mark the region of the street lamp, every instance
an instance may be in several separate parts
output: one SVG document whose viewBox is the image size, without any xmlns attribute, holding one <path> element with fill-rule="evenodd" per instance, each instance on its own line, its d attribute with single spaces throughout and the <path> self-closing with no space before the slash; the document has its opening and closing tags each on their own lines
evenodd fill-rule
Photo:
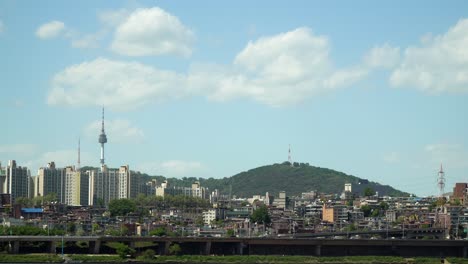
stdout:
<svg viewBox="0 0 468 264">
<path fill-rule="evenodd" d="M 64 257 L 64 236 L 62 233 L 62 241 L 61 250 L 62 260 Z"/>
<path fill-rule="evenodd" d="M 402 239 L 404 239 L 405 238 L 404 234 L 405 224 L 406 223 L 402 222 L 402 228 L 403 226 L 402 231 Z"/>
<path fill-rule="evenodd" d="M 388 231 L 389 233 L 388 226 L 388 218 L 386 221 L 386 239 L 388 239 Z"/>
</svg>

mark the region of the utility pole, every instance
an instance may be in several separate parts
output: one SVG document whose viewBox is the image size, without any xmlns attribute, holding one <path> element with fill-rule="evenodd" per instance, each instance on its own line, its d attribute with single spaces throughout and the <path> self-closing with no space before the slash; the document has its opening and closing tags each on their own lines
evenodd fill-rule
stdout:
<svg viewBox="0 0 468 264">
<path fill-rule="evenodd" d="M 438 173 L 438 179 L 437 183 L 439 188 L 439 198 L 442 199 L 444 194 L 445 182 L 445 172 L 444 174 L 442 163 L 440 166 L 440 169 Z"/>
</svg>

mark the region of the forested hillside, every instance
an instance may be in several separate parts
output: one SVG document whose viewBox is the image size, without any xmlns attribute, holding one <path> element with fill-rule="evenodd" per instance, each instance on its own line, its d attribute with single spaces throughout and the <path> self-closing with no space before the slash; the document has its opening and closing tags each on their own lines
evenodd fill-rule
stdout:
<svg viewBox="0 0 468 264">
<path fill-rule="evenodd" d="M 203 187 L 207 187 L 211 190 L 218 189 L 224 194 L 228 194 L 231 188 L 232 195 L 240 197 L 250 197 L 255 194 L 259 194 L 264 195 L 267 191 L 271 194 L 277 196 L 279 191 L 286 191 L 288 196 L 300 195 L 303 192 L 314 190 L 319 192 L 340 194 L 344 189 L 344 183 L 352 183 L 353 193 L 363 194 L 365 188 L 370 188 L 380 193 L 378 195 L 402 196 L 409 195 L 407 193 L 397 190 L 387 185 L 383 185 L 333 170 L 329 169 L 311 166 L 306 163 L 295 163 L 292 167 L 287 161 L 286 163 L 269 165 L 260 167 L 228 177 L 220 179 L 208 178 L 209 179 L 199 178 L 187 177 L 181 179 L 173 178 L 168 179 L 171 185 L 176 186 L 190 186 L 193 181 L 198 180 Z M 161 181 L 165 179 L 163 176 L 151 176 Z"/>
</svg>

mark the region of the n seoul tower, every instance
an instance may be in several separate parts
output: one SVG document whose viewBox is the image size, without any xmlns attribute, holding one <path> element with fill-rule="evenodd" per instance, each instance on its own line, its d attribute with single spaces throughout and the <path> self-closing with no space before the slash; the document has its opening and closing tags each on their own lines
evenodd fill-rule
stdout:
<svg viewBox="0 0 468 264">
<path fill-rule="evenodd" d="M 99 142 L 101 145 L 101 160 L 100 158 L 101 166 L 101 171 L 104 171 L 104 144 L 107 143 L 107 138 L 104 129 L 104 106 L 102 109 L 102 124 L 101 133 L 99 137 Z"/>
</svg>

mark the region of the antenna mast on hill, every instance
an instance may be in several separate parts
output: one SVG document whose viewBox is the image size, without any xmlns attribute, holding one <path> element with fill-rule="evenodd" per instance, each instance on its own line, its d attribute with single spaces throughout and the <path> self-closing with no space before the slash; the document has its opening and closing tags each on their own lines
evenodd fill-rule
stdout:
<svg viewBox="0 0 468 264">
<path fill-rule="evenodd" d="M 290 164 L 290 166 L 293 166 L 293 164 L 291 156 L 291 148 L 289 143 L 288 157 L 288 161 Z"/>
<path fill-rule="evenodd" d="M 438 184 L 437 182 L 439 189 L 439 198 L 442 198 L 444 196 L 445 180 L 445 174 L 443 170 L 442 164 L 441 163 L 440 170 L 438 173 Z"/>
</svg>

